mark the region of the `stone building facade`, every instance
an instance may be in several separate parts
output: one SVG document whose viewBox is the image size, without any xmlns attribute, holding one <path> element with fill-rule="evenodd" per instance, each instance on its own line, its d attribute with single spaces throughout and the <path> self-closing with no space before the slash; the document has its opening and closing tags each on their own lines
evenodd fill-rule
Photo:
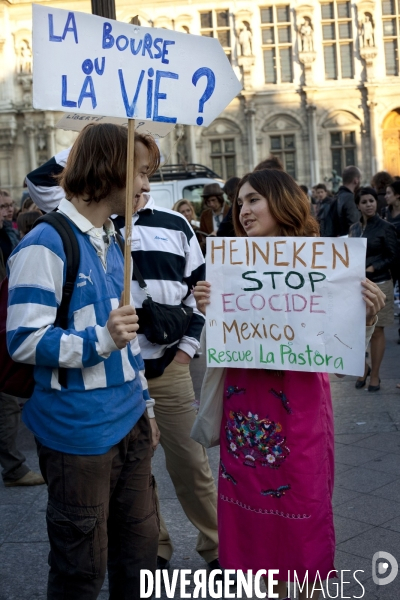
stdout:
<svg viewBox="0 0 400 600">
<path fill-rule="evenodd" d="M 366 182 L 376 170 L 385 169 L 395 175 L 400 174 L 400 69 L 398 51 L 400 40 L 400 5 L 394 0 L 360 0 L 353 2 L 342 0 L 227 0 L 142 0 L 136 4 L 125 0 L 116 0 L 117 19 L 128 23 L 138 14 L 140 25 L 170 29 L 218 38 L 243 84 L 243 91 L 208 128 L 178 126 L 161 144 L 164 158 L 171 162 L 197 162 L 209 166 L 224 178 L 245 173 L 270 154 L 279 155 L 287 169 L 300 183 L 313 184 L 332 177 L 332 169 L 340 173 L 346 165 L 357 164 L 361 169 Z M 20 0 L 0 0 L 0 186 L 7 188 L 17 197 L 21 190 L 25 173 L 70 144 L 76 134 L 54 128 L 60 114 L 33 110 L 31 103 L 32 65 L 31 3 Z M 90 1 L 51 1 L 53 7 L 90 12 Z"/>
</svg>

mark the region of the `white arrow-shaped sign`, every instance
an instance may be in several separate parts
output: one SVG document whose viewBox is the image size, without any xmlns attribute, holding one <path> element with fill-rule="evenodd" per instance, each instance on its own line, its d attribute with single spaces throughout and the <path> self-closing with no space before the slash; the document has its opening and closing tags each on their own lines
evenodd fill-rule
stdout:
<svg viewBox="0 0 400 600">
<path fill-rule="evenodd" d="M 33 4 L 33 107 L 40 109 L 148 120 L 161 123 L 176 123 L 207 126 L 218 116 L 242 88 L 218 40 L 164 29 L 147 28 L 106 19 L 86 13 L 68 11 Z"/>
</svg>

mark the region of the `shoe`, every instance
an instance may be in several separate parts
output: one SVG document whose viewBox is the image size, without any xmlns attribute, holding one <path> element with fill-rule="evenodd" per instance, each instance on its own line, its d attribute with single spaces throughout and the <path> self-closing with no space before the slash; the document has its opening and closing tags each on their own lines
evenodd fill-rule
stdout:
<svg viewBox="0 0 400 600">
<path fill-rule="evenodd" d="M 379 384 L 376 386 L 369 385 L 368 388 L 368 392 L 376 392 L 380 390 L 380 384 L 381 380 L 379 378 Z"/>
<path fill-rule="evenodd" d="M 28 486 L 42 485 L 45 484 L 45 481 L 41 475 L 32 471 L 30 471 L 21 478 L 17 480 L 13 481 L 4 481 L 5 487 Z"/>
<path fill-rule="evenodd" d="M 365 386 L 367 377 L 370 375 L 371 371 L 371 367 L 369 365 L 368 367 L 367 374 L 363 380 L 360 380 L 356 381 L 355 386 L 356 389 L 360 389 L 364 387 Z"/>
<path fill-rule="evenodd" d="M 216 570 L 220 570 L 221 572 L 214 577 L 216 581 L 220 580 L 222 581 L 224 576 L 223 575 L 223 571 L 224 571 L 220 564 L 218 559 L 214 559 L 214 560 L 209 563 L 208 562 L 208 567 L 209 573 Z"/>
<path fill-rule="evenodd" d="M 169 569 L 170 565 L 170 561 L 160 556 L 157 556 L 157 568 L 158 570 L 162 570 Z"/>
<path fill-rule="evenodd" d="M 215 559 L 209 563 L 207 563 L 208 565 L 209 571 L 216 570 L 214 569 L 218 569 L 222 570 L 222 568 L 220 564 L 218 559 Z"/>
</svg>

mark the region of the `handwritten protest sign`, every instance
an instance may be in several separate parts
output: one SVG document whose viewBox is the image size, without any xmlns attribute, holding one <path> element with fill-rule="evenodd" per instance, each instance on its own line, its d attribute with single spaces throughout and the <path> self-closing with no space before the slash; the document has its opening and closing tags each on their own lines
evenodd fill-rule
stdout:
<svg viewBox="0 0 400 600">
<path fill-rule="evenodd" d="M 127 127 L 129 119 L 126 118 L 110 117 L 80 113 L 65 113 L 62 117 L 56 124 L 56 128 L 72 131 L 81 131 L 84 127 L 90 123 L 110 123 Z M 173 124 L 137 120 L 135 123 L 135 131 L 136 131 L 145 135 L 150 135 L 156 139 L 162 138 L 168 135 L 176 125 Z"/>
<path fill-rule="evenodd" d="M 360 238 L 207 238 L 207 279 L 211 284 L 211 303 L 207 308 L 207 364 L 211 367 L 256 368 L 337 373 L 361 376 L 364 372 L 365 350 L 365 306 L 361 294 L 361 282 L 365 277 L 366 240 Z"/>
<path fill-rule="evenodd" d="M 166 123 L 209 125 L 241 90 L 241 86 L 218 40 L 164 29 L 149 28 L 123 23 L 84 13 L 62 10 L 47 6 L 33 5 L 33 108 L 67 112 L 84 113 L 130 118 Z"/>
</svg>

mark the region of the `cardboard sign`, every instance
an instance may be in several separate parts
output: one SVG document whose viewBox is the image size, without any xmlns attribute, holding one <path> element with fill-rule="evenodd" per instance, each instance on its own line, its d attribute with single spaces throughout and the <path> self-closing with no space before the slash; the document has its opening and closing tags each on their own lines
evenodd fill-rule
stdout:
<svg viewBox="0 0 400 600">
<path fill-rule="evenodd" d="M 366 240 L 362 238 L 207 238 L 206 277 L 211 284 L 211 303 L 207 308 L 207 365 L 211 367 L 252 368 L 336 373 L 361 376 L 364 372 L 365 354 L 365 305 L 361 293 L 361 282 L 365 277 Z"/>
<path fill-rule="evenodd" d="M 56 127 L 60 129 L 79 132 L 87 125 L 90 123 L 109 123 L 128 127 L 128 119 L 124 118 L 110 117 L 77 113 L 67 113 L 57 122 Z M 135 123 L 135 131 L 146 135 L 150 135 L 156 139 L 162 138 L 169 134 L 176 125 L 165 123 L 159 123 L 151 121 L 143 121 L 137 120 Z"/>
<path fill-rule="evenodd" d="M 33 107 L 40 109 L 139 119 L 171 124 L 208 125 L 219 115 L 242 88 L 218 40 L 164 29 L 149 28 L 123 23 L 84 13 L 63 10 L 41 5 L 33 5 Z"/>
</svg>

